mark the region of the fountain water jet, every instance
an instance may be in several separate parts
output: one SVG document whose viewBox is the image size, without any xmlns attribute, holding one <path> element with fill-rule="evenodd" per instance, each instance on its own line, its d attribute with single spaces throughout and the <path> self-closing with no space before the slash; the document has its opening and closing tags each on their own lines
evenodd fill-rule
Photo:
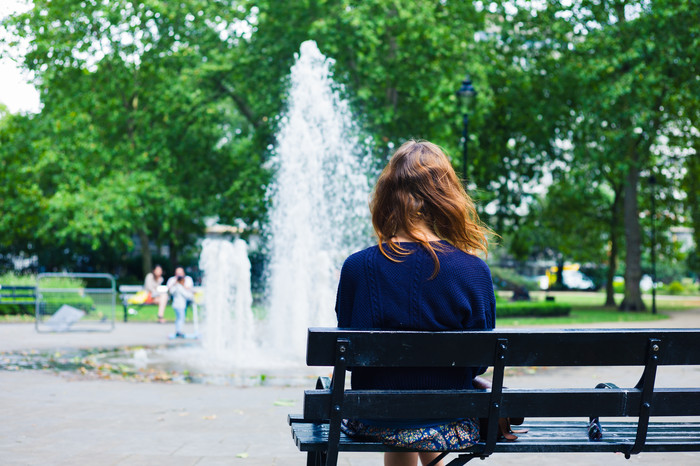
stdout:
<svg viewBox="0 0 700 466">
<path fill-rule="evenodd" d="M 307 41 L 302 44 L 296 63 L 291 70 L 288 109 L 281 121 L 273 161 L 276 170 L 274 181 L 268 191 L 271 207 L 267 234 L 270 257 L 267 287 L 269 299 L 268 326 L 269 335 L 277 347 L 303 359 L 306 340 L 306 329 L 311 326 L 335 326 L 334 305 L 340 267 L 345 257 L 370 243 L 368 203 L 370 190 L 368 180 L 369 170 L 368 157 L 363 155 L 347 102 L 341 99 L 331 78 L 332 61 L 321 54 L 315 42 Z"/>
<path fill-rule="evenodd" d="M 244 362 L 242 358 L 254 348 L 254 319 L 252 311 L 252 298 L 250 286 L 250 264 L 246 241 L 237 238 L 233 242 L 223 239 L 208 238 L 203 243 L 200 258 L 200 268 L 204 273 L 203 287 L 205 291 L 203 295 L 204 317 L 202 331 L 202 347 L 207 353 L 216 358 L 231 356 L 236 366 L 240 366 Z"/>
</svg>

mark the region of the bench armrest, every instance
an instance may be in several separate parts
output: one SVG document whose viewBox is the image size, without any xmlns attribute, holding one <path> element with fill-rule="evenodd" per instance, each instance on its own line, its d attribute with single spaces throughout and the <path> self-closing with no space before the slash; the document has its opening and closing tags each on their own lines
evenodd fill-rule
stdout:
<svg viewBox="0 0 700 466">
<path fill-rule="evenodd" d="M 321 376 L 323 377 L 318 377 L 316 384 L 316 389 L 330 389 L 331 387 L 331 379 L 328 377 Z"/>
</svg>

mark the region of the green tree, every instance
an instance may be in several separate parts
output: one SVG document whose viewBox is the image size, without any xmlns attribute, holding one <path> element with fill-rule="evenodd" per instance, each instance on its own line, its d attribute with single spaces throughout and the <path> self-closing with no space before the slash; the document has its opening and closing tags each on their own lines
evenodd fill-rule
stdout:
<svg viewBox="0 0 700 466">
<path fill-rule="evenodd" d="M 693 66 L 686 66 L 696 40 L 697 25 L 690 15 L 677 15 L 680 6 L 667 2 L 630 2 L 614 1 L 592 2 L 565 2 L 551 1 L 531 20 L 552 33 L 547 36 L 553 46 L 546 47 L 557 51 L 556 67 L 566 69 L 565 73 L 576 87 L 569 119 L 563 130 L 571 132 L 571 138 L 577 146 L 575 163 L 596 166 L 613 181 L 613 188 L 621 182 L 622 206 L 625 240 L 625 296 L 620 309 L 644 310 L 639 283 L 642 273 L 641 263 L 643 234 L 639 217 L 639 178 L 659 161 L 659 154 L 652 150 L 666 128 L 678 125 L 687 104 L 678 101 L 678 95 L 688 95 L 684 89 L 697 87 Z M 690 0 L 683 4 L 686 11 L 698 11 L 698 2 Z M 690 133 L 685 134 L 686 141 L 691 139 Z M 677 111 L 669 111 L 673 105 Z"/>
<path fill-rule="evenodd" d="M 608 201 L 606 192 L 599 184 L 593 183 L 582 173 L 561 173 L 545 194 L 537 197 L 529 207 L 529 212 L 512 235 L 510 247 L 517 257 L 522 260 L 534 255 L 556 261 L 558 268 L 556 287 L 563 288 L 562 272 L 566 261 L 597 264 L 604 262 L 607 241 L 606 216 L 607 210 L 600 207 L 606 205 Z"/>
<path fill-rule="evenodd" d="M 4 21 L 16 37 L 31 39 L 24 66 L 33 71 L 42 96 L 43 110 L 34 118 L 45 129 L 35 146 L 42 176 L 41 191 L 46 204 L 46 217 L 41 234 L 92 247 L 93 251 L 106 246 L 122 251 L 133 247 L 133 236 L 141 239 L 144 271 L 151 268 L 151 243 L 170 245 L 171 262 L 176 263 L 179 250 L 201 234 L 204 216 L 216 214 L 223 205 L 217 195 L 226 192 L 239 176 L 235 171 L 236 159 L 248 154 L 234 150 L 236 135 L 220 90 L 207 85 L 204 68 L 211 56 L 227 46 L 218 25 L 208 21 L 210 17 L 234 21 L 226 5 L 193 0 L 174 6 L 166 2 L 62 2 L 36 1 L 33 10 Z"/>
</svg>

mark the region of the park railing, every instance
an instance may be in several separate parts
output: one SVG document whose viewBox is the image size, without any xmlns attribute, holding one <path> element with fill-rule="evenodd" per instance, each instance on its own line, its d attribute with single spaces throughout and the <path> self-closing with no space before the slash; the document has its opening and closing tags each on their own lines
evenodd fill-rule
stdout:
<svg viewBox="0 0 700 466">
<path fill-rule="evenodd" d="M 36 316 L 35 325 L 38 332 L 97 331 L 113 331 L 115 324 L 116 288 L 114 277 L 110 274 L 92 273 L 42 273 L 37 276 L 36 295 Z"/>
</svg>

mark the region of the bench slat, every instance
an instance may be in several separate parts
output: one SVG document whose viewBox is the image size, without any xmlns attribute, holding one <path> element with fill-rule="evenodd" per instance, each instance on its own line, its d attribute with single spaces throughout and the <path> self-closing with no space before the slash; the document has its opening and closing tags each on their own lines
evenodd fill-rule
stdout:
<svg viewBox="0 0 700 466">
<path fill-rule="evenodd" d="M 603 438 L 600 442 L 589 442 L 587 435 L 587 421 L 530 421 L 519 427 L 530 429 L 528 433 L 520 435 L 516 442 L 497 442 L 495 452 L 618 452 L 623 447 L 634 442 L 637 426 L 635 421 L 607 423 L 602 420 Z M 643 451 L 700 451 L 700 423 L 683 422 L 663 423 L 652 422 L 649 426 L 649 434 Z M 292 422 L 292 435 L 300 451 L 323 451 L 326 447 L 328 432 L 328 424 Z M 379 442 L 351 439 L 342 434 L 340 442 L 339 451 L 405 451 L 384 445 Z M 483 443 L 465 451 L 470 452 L 478 451 L 483 447 Z"/>
<path fill-rule="evenodd" d="M 396 419 L 442 419 L 466 417 L 488 417 L 488 405 L 490 392 L 479 390 L 419 391 L 393 391 L 347 390 L 344 395 L 343 406 L 343 416 L 347 418 Z M 641 391 L 636 389 L 547 389 L 505 389 L 502 396 L 501 417 L 587 417 L 604 416 L 615 417 L 640 416 Z M 656 389 L 652 396 L 651 416 L 700 415 L 700 388 L 674 389 Z M 330 390 L 311 390 L 305 392 L 304 415 L 306 419 L 319 421 L 330 417 Z"/>
<path fill-rule="evenodd" d="M 658 365 L 700 365 L 700 329 L 618 330 L 583 329 L 569 330 L 515 330 L 428 332 L 361 331 L 329 328 L 310 328 L 308 333 L 307 362 L 308 366 L 333 366 L 335 345 L 338 338 L 348 338 L 351 351 L 347 355 L 347 366 L 410 367 L 459 367 L 492 366 L 495 358 L 494 348 L 499 338 L 505 338 L 509 341 L 505 366 L 625 366 L 645 364 L 649 339 L 653 338 L 661 340 Z"/>
</svg>

